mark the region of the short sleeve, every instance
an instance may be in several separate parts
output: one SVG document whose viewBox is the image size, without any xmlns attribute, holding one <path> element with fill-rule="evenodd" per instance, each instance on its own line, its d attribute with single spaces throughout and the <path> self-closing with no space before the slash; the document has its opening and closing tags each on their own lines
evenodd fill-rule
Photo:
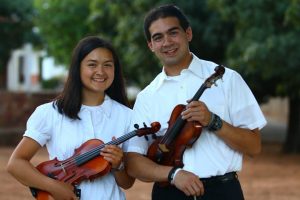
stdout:
<svg viewBox="0 0 300 200">
<path fill-rule="evenodd" d="M 54 110 L 54 109 L 51 104 L 45 104 L 38 107 L 37 107 L 28 120 L 26 126 L 26 130 L 24 136 L 29 137 L 36 141 L 42 146 L 44 146 L 50 138 L 51 122 L 51 114 Z"/>
<path fill-rule="evenodd" d="M 133 114 L 131 124 L 132 131 L 134 128 L 135 124 L 136 124 L 141 127 L 143 126 L 143 122 L 144 123 L 148 126 L 150 126 L 149 113 L 151 112 L 148 112 L 145 105 L 146 103 L 146 101 L 141 101 L 141 98 L 145 98 L 143 96 L 139 94 L 137 97 L 133 110 Z M 128 152 L 134 152 L 142 154 L 146 154 L 147 152 L 148 147 L 148 143 L 144 136 L 140 137 L 136 136 L 132 138 L 128 141 L 128 142 L 126 150 Z M 144 104 L 140 103 L 143 102 Z"/>
<path fill-rule="evenodd" d="M 231 75 L 230 82 L 231 86 L 228 88 L 232 88 L 230 92 L 228 92 L 229 96 L 230 108 L 231 111 L 230 114 L 232 121 L 232 125 L 243 128 L 248 128 L 252 130 L 256 128 L 262 129 L 266 124 L 266 120 L 255 97 L 250 89 L 246 83 L 243 79 L 238 73 L 234 71 Z"/>
</svg>

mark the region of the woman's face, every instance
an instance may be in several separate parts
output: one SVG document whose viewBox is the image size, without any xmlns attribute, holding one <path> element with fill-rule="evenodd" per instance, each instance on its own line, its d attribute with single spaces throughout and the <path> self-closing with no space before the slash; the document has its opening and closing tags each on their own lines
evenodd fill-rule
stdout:
<svg viewBox="0 0 300 200">
<path fill-rule="evenodd" d="M 114 69 L 115 69 L 113 57 L 111 51 L 105 48 L 97 48 L 92 51 L 82 60 L 80 70 L 80 74 L 84 92 L 93 93 L 99 93 L 104 94 L 105 90 L 109 88 L 111 85 L 114 79 Z"/>
</svg>

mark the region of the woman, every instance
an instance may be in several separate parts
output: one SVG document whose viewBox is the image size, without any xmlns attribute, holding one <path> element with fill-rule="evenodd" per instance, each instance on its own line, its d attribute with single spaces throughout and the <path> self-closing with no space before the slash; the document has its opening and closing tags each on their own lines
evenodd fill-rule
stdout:
<svg viewBox="0 0 300 200">
<path fill-rule="evenodd" d="M 12 154 L 7 166 L 7 170 L 19 181 L 23 184 L 27 186 L 48 192 L 55 199 L 78 199 L 73 191 L 73 186 L 63 182 L 48 177 L 38 172 L 34 166 L 30 163 L 31 159 L 42 146 L 46 145 L 50 159 L 57 157 L 58 160 L 64 160 L 73 156 L 75 149 L 79 147 L 88 140 L 96 138 L 101 140 L 106 143 L 129 132 L 129 126 L 131 117 L 131 111 L 128 107 L 123 78 L 120 63 L 115 51 L 109 42 L 94 36 L 90 36 L 81 40 L 74 50 L 68 77 L 63 92 L 52 102 L 41 105 L 36 109 L 27 122 L 27 127 L 24 136 Z M 81 191 L 81 200 L 125 199 L 125 195 L 121 188 L 126 189 L 130 188 L 134 184 L 134 179 L 127 174 L 123 167 L 123 161 L 125 157 L 122 148 L 115 145 L 107 145 L 100 153 L 104 159 L 110 162 L 113 170 L 109 173 L 94 180 L 86 180 L 80 183 L 78 187 Z M 125 142 L 121 147 L 126 148 Z"/>
</svg>

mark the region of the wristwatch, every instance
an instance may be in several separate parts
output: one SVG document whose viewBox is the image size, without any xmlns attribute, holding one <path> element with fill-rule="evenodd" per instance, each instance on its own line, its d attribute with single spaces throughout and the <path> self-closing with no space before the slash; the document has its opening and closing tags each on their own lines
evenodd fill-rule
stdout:
<svg viewBox="0 0 300 200">
<path fill-rule="evenodd" d="M 118 171 L 121 171 L 125 169 L 125 166 L 123 161 L 122 161 L 119 166 L 119 167 L 114 170 Z"/>
<path fill-rule="evenodd" d="M 211 113 L 212 117 L 210 122 L 208 126 L 207 125 L 208 130 L 214 132 L 220 130 L 222 128 L 223 122 L 222 120 L 217 114 Z"/>
</svg>

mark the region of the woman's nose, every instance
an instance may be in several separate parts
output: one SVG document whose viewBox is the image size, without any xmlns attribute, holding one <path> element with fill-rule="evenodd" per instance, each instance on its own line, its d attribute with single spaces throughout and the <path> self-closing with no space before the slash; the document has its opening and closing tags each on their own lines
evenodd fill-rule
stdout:
<svg viewBox="0 0 300 200">
<path fill-rule="evenodd" d="M 102 66 L 98 66 L 97 68 L 96 66 L 96 74 L 103 74 L 104 73 L 103 68 Z"/>
</svg>

